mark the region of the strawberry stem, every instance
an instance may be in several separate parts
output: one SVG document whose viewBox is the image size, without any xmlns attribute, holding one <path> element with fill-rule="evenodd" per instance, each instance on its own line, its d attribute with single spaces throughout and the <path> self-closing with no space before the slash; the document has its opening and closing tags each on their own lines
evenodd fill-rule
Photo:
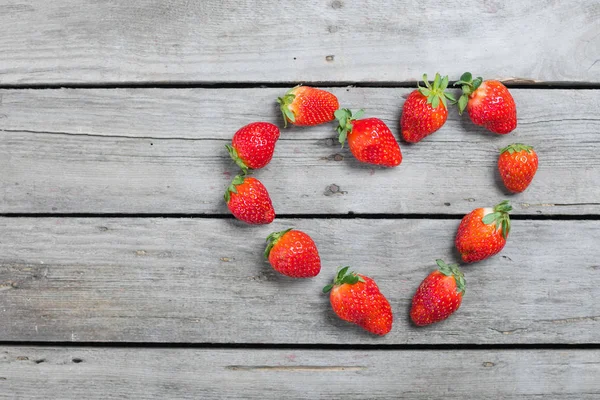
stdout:
<svg viewBox="0 0 600 400">
<path fill-rule="evenodd" d="M 244 175 L 248 173 L 248 167 L 244 162 L 239 156 L 236 149 L 233 146 L 229 145 L 225 145 L 226 148 L 230 155 L 230 156 L 234 161 L 241 169 Z"/>
<path fill-rule="evenodd" d="M 231 193 L 237 193 L 237 186 L 243 183 L 245 179 L 245 175 L 237 175 L 232 181 L 230 185 L 228 187 L 225 192 L 224 197 L 226 203 L 229 203 Z"/>
<path fill-rule="evenodd" d="M 432 86 L 427 78 L 427 74 L 423 74 L 423 81 L 426 87 L 421 87 L 418 83 L 418 89 L 421 94 L 427 98 L 427 103 L 431 105 L 434 110 L 438 108 L 441 102 L 447 110 L 447 99 L 454 103 L 456 102 L 455 98 L 449 93 L 444 92 L 446 91 L 449 81 L 448 76 L 441 77 L 440 73 L 436 73 Z"/>
<path fill-rule="evenodd" d="M 290 228 L 288 229 L 283 231 L 275 232 L 271 233 L 266 239 L 267 243 L 268 243 L 264 252 L 264 257 L 268 259 L 270 253 L 275 244 L 287 233 L 291 231 L 294 228 Z"/>
<path fill-rule="evenodd" d="M 511 226 L 509 212 L 513 210 L 508 200 L 505 200 L 495 206 L 492 213 L 487 214 L 483 217 L 482 222 L 487 225 L 491 224 L 495 224 L 497 230 L 501 229 L 502 231 L 503 238 L 506 239 L 510 231 Z"/>
<path fill-rule="evenodd" d="M 515 143 L 505 147 L 499 151 L 501 154 L 508 151 L 510 155 L 516 153 L 514 152 L 527 151 L 525 152 L 530 153 L 533 151 L 533 147 L 519 143 Z"/>
<path fill-rule="evenodd" d="M 323 293 L 329 292 L 335 286 L 339 286 L 345 284 L 353 285 L 359 282 L 365 282 L 364 279 L 355 273 L 349 270 L 351 268 L 348 266 L 344 267 L 339 267 L 338 271 L 334 280 L 332 284 L 326 285 L 323 289 Z"/>
<path fill-rule="evenodd" d="M 468 101 L 470 95 L 479 88 L 483 81 L 483 78 L 479 77 L 473 79 L 471 72 L 466 72 L 461 76 L 460 80 L 455 83 L 454 82 L 454 86 L 461 86 L 462 94 L 458 101 L 459 114 L 462 115 L 462 114 L 466 108 Z"/>
<path fill-rule="evenodd" d="M 339 141 L 343 147 L 347 137 L 352 131 L 353 126 L 352 122 L 362 117 L 365 111 L 362 109 L 353 114 L 351 110 L 344 108 L 342 108 L 335 111 L 334 114 L 335 117 L 338 122 L 338 126 L 336 129 L 339 135 Z"/>
<path fill-rule="evenodd" d="M 295 123 L 295 116 L 293 112 L 289 109 L 289 105 L 291 105 L 296 97 L 293 91 L 303 85 L 297 85 L 291 89 L 286 92 L 284 96 L 277 98 L 277 102 L 280 106 L 280 109 L 282 113 L 284 121 L 284 128 L 287 128 L 288 121 Z"/>
<path fill-rule="evenodd" d="M 462 272 L 459 268 L 458 264 L 453 264 L 447 265 L 443 260 L 439 259 L 436 262 L 439 268 L 439 271 L 446 276 L 452 276 L 456 282 L 457 288 L 457 293 L 465 293 L 466 282 L 464 278 L 464 274 Z"/>
</svg>

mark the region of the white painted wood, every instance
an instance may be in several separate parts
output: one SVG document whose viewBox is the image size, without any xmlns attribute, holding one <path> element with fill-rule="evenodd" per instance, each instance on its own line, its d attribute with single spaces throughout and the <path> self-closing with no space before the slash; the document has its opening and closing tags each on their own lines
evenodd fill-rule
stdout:
<svg viewBox="0 0 600 400">
<path fill-rule="evenodd" d="M 326 399 L 338 398 L 351 399 L 445 399 L 449 397 L 478 400 L 485 398 L 520 399 L 551 399 L 591 400 L 600 397 L 600 350 L 477 350 L 443 351 L 396 350 L 390 351 L 338 350 L 164 349 L 17 347 L 0 347 L 0 399 L 121 399 L 125 398 L 146 399 Z"/>
<path fill-rule="evenodd" d="M 540 81 L 600 81 L 600 48 L 598 44 L 600 8 L 596 0 L 569 2 L 550 0 L 529 1 L 471 0 L 460 2 L 445 0 L 408 1 L 400 3 L 390 0 L 268 1 L 197 1 L 175 0 L 160 2 L 150 0 L 112 1 L 76 0 L 24 0 L 1 4 L 0 82 L 5 84 L 163 82 L 194 82 L 365 81 L 370 82 L 415 81 L 425 72 L 434 73 L 438 70 L 456 79 L 468 69 L 491 78 L 513 78 Z"/>
<path fill-rule="evenodd" d="M 0 213 L 52 212 L 73 213 L 228 213 L 221 195 L 237 170 L 223 147 L 238 128 L 252 121 L 262 120 L 280 123 L 280 116 L 273 100 L 286 89 L 130 89 L 122 90 L 0 90 Z M 495 135 L 474 127 L 465 115 L 462 120 L 454 110 L 443 129 L 416 145 L 401 144 L 404 160 L 399 168 L 388 170 L 362 165 L 334 140 L 333 124 L 310 128 L 292 128 L 283 131 L 271 164 L 255 174 L 269 190 L 277 212 L 281 214 L 390 213 L 465 213 L 476 207 L 493 205 L 505 198 L 511 199 L 518 214 L 597 214 L 600 210 L 600 134 L 600 120 L 596 117 L 600 104 L 600 90 L 512 90 L 519 109 L 519 128 L 507 136 Z M 539 153 L 540 167 L 532 185 L 523 194 L 511 195 L 505 191 L 496 171 L 497 151 L 511 142 L 523 142 L 534 146 Z M 333 88 L 343 105 L 352 108 L 367 107 L 367 115 L 381 117 L 398 135 L 401 106 L 410 89 L 370 88 Z"/>
<path fill-rule="evenodd" d="M 410 301 L 421 280 L 435 268 L 435 258 L 454 261 L 453 239 L 459 220 L 338 220 L 277 220 L 269 227 L 247 227 L 231 220 L 206 219 L 0 218 L 0 314 L 0 341 L 17 341 L 242 343 L 448 344 L 453 343 L 600 343 L 599 264 L 600 221 L 514 221 L 508 244 L 499 256 L 464 268 L 468 287 L 462 306 L 450 319 L 427 328 L 414 328 L 408 320 Z M 396 318 L 392 332 L 383 338 L 375 337 L 350 324 L 339 320 L 330 309 L 328 297 L 320 292 L 341 265 L 350 265 L 357 271 L 374 278 L 391 303 Z M 270 232 L 294 226 L 305 231 L 316 241 L 322 260 L 322 273 L 314 279 L 294 280 L 279 275 L 263 260 L 264 240 Z"/>
</svg>

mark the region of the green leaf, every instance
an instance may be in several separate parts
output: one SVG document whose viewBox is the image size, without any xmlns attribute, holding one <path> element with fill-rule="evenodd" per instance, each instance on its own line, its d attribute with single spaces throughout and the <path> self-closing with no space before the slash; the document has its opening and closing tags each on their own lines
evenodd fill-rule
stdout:
<svg viewBox="0 0 600 400">
<path fill-rule="evenodd" d="M 459 99 L 458 101 L 459 113 L 460 114 L 462 115 L 467 106 L 468 100 L 468 96 L 464 95 L 462 95 Z"/>
<path fill-rule="evenodd" d="M 438 96 L 434 96 L 432 101 L 431 104 L 433 109 L 437 109 L 439 107 L 440 101 L 440 97 Z"/>
<path fill-rule="evenodd" d="M 482 220 L 483 223 L 487 225 L 488 225 L 495 222 L 497 218 L 502 214 L 495 212 L 494 213 L 490 213 L 484 216 Z"/>
<path fill-rule="evenodd" d="M 472 85 L 472 89 L 473 91 L 477 89 L 482 84 L 483 80 L 481 77 L 479 77 L 473 81 Z"/>
<path fill-rule="evenodd" d="M 465 72 L 460 78 L 461 81 L 467 82 L 471 82 L 472 80 L 472 74 L 469 72 Z"/>
<path fill-rule="evenodd" d="M 446 109 L 447 111 L 448 107 L 446 100 L 446 97 L 444 96 L 440 96 L 442 97 L 438 97 L 441 101 L 442 102 L 445 109 Z"/>
<path fill-rule="evenodd" d="M 426 97 L 429 97 L 431 93 L 431 90 L 427 88 L 420 88 L 418 89 L 421 94 Z"/>
<path fill-rule="evenodd" d="M 439 73 L 436 73 L 434 80 L 433 87 L 434 91 L 435 91 L 439 90 L 441 83 L 441 77 Z"/>
<path fill-rule="evenodd" d="M 442 91 L 443 91 L 448 87 L 449 79 L 447 75 L 445 76 L 444 76 L 441 82 L 440 89 Z"/>
<path fill-rule="evenodd" d="M 451 101 L 453 104 L 457 102 L 457 101 L 453 95 L 449 93 L 445 92 L 444 93 L 444 97 Z"/>
<path fill-rule="evenodd" d="M 364 109 L 360 109 L 352 116 L 352 120 L 356 120 L 361 118 L 364 114 L 365 110 Z"/>
<path fill-rule="evenodd" d="M 344 118 L 345 118 L 347 114 L 346 109 L 339 109 L 334 112 L 334 114 L 335 118 L 339 120 L 339 119 Z"/>
<path fill-rule="evenodd" d="M 322 291 L 324 292 L 322 293 L 328 293 L 333 288 L 333 284 L 329 284 L 325 286 Z"/>
</svg>

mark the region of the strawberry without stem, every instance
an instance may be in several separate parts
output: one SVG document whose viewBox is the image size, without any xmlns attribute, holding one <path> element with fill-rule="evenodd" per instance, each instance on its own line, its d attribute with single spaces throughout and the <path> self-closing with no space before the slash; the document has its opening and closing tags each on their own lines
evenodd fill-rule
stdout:
<svg viewBox="0 0 600 400">
<path fill-rule="evenodd" d="M 339 107 L 339 103 L 337 97 L 329 92 L 311 87 L 299 85 L 289 90 L 284 96 L 277 99 L 284 119 L 285 127 L 287 127 L 288 122 L 298 126 L 312 126 L 332 121 L 334 118 L 334 113 Z"/>
<path fill-rule="evenodd" d="M 459 112 L 461 115 L 466 108 L 471 119 L 474 124 L 482 126 L 495 133 L 500 134 L 506 134 L 514 130 L 517 125 L 517 119 L 516 106 L 513 98 L 509 91 L 501 82 L 494 80 L 489 80 L 485 81 L 480 77 L 473 79 L 471 73 L 466 72 L 455 85 L 461 85 L 463 93 L 458 101 Z"/>
<path fill-rule="evenodd" d="M 460 307 L 465 290 L 465 283 L 464 276 L 456 264 L 448 265 L 441 260 L 436 260 L 439 269 L 431 273 L 422 281 L 413 298 L 410 314 L 411 319 L 416 325 L 421 326 L 427 325 L 438 322 L 447 318 Z"/>
<path fill-rule="evenodd" d="M 498 166 L 499 172 L 506 188 L 515 193 L 523 192 L 529 185 L 533 179 L 538 167 L 538 158 L 536 153 L 533 149 L 533 147 L 517 143 L 508 146 L 502 149 L 498 161 Z"/>
<path fill-rule="evenodd" d="M 389 128 L 379 119 L 375 118 L 359 119 L 363 114 L 365 110 L 360 110 L 353 115 L 349 109 L 340 109 L 335 112 L 335 116 L 339 122 L 337 130 L 339 134 L 339 141 L 343 145 L 347 138 L 350 150 L 355 157 L 362 162 L 389 167 L 393 167 L 398 165 L 402 162 L 402 157 L 399 145 Z"/>
<path fill-rule="evenodd" d="M 227 150 L 232 158 L 245 174 L 250 169 L 258 169 L 264 167 L 271 161 L 274 151 L 276 142 L 281 134 L 278 127 L 273 124 L 265 122 L 255 122 L 247 125 L 238 130 L 234 135 L 232 141 L 232 145 L 226 145 Z"/>
<path fill-rule="evenodd" d="M 240 176 L 236 176 L 226 191 L 224 197 L 229 209 L 236 218 L 250 224 L 269 224 L 274 220 L 275 214 L 269 194 L 263 184 L 257 179 L 250 177 Z"/>
<path fill-rule="evenodd" d="M 448 75 L 442 78 L 438 72 L 435 77 L 433 85 L 428 82 L 427 75 L 423 75 L 423 81 L 427 87 L 420 87 L 411 93 L 404 104 L 401 119 L 401 129 L 404 140 L 411 143 L 416 143 L 441 128 L 447 120 L 447 99 L 455 103 L 456 101 L 453 96 L 445 91 L 448 85 Z"/>
<path fill-rule="evenodd" d="M 455 241 L 456 248 L 462 256 L 462 260 L 467 263 L 481 261 L 496 254 L 502 250 L 506 243 L 506 240 L 510 231 L 510 218 L 508 214 L 512 209 L 507 199 L 497 205 L 493 208 L 479 208 L 474 210 L 463 218 L 459 226 Z"/>
<path fill-rule="evenodd" d="M 295 278 L 303 278 L 314 277 L 320 272 L 321 264 L 317 248 L 314 242 L 310 236 L 303 232 L 298 230 L 289 229 L 284 231 L 271 233 L 267 238 L 268 243 L 264 254 L 273 268 L 281 274 Z"/>
<path fill-rule="evenodd" d="M 324 287 L 323 292 L 325 293 L 330 292 L 330 302 L 334 311 L 341 319 L 358 325 L 370 332 L 379 335 L 384 335 L 390 332 L 393 321 L 393 317 L 390 304 L 380 291 L 377 285 L 371 278 L 348 271 L 350 267 L 344 267 L 339 270 L 333 283 Z"/>
</svg>

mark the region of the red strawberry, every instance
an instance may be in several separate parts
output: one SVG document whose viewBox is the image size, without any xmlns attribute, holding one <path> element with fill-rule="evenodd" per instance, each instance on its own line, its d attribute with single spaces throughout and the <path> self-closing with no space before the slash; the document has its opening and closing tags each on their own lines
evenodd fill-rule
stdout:
<svg viewBox="0 0 600 400">
<path fill-rule="evenodd" d="M 234 135 L 232 141 L 232 145 L 226 145 L 227 150 L 232 158 L 245 174 L 249 168 L 254 169 L 258 169 L 264 167 L 271 161 L 275 147 L 276 142 L 281 134 L 278 127 L 270 123 L 264 122 L 255 122 L 247 125 L 238 130 Z"/>
<path fill-rule="evenodd" d="M 507 200 L 500 203 L 493 208 L 479 208 L 474 210 L 463 218 L 459 226 L 455 242 L 456 247 L 462 257 L 462 260 L 467 263 L 480 261 L 492 256 L 501 251 L 505 245 L 510 229 L 510 218 L 508 213 L 512 208 Z"/>
<path fill-rule="evenodd" d="M 275 213 L 268 192 L 262 183 L 255 178 L 242 176 L 236 176 L 226 191 L 224 197 L 229 209 L 236 218 L 250 224 L 269 224 L 275 219 Z"/>
<path fill-rule="evenodd" d="M 358 325 L 370 332 L 379 335 L 384 335 L 390 332 L 393 321 L 393 317 L 390 304 L 380 291 L 377 285 L 371 278 L 350 272 L 348 266 L 340 269 L 333 283 L 324 287 L 323 292 L 326 293 L 330 291 L 330 302 L 334 311 L 341 319 Z"/>
<path fill-rule="evenodd" d="M 448 76 L 441 78 L 440 74 L 436 74 L 433 86 L 429 83 L 426 74 L 422 76 L 426 87 L 420 87 L 411 93 L 404 104 L 401 120 L 401 129 L 404 140 L 411 143 L 416 143 L 441 128 L 447 120 L 447 105 L 446 98 L 456 103 L 456 101 L 453 96 L 445 91 L 448 85 Z"/>
<path fill-rule="evenodd" d="M 352 153 L 359 161 L 389 167 L 393 167 L 399 165 L 402 160 L 401 150 L 395 138 L 389 128 L 379 119 L 375 118 L 359 119 L 363 114 L 363 110 L 358 111 L 354 116 L 349 109 L 340 109 L 335 112 L 335 116 L 339 122 L 337 130 L 339 134 L 339 140 L 342 146 L 347 138 L 349 146 Z"/>
<path fill-rule="evenodd" d="M 531 146 L 516 143 L 508 146 L 502 149 L 498 161 L 498 168 L 502 179 L 507 189 L 516 193 L 523 192 L 529 185 L 533 179 L 538 167 L 538 158 L 536 153 Z"/>
<path fill-rule="evenodd" d="M 490 80 L 484 81 L 480 76 L 473 81 L 471 73 L 466 72 L 455 85 L 461 85 L 463 93 L 458 101 L 459 111 L 461 115 L 466 108 L 471 119 L 474 124 L 482 126 L 495 133 L 500 134 L 506 134 L 514 130 L 517 125 L 517 119 L 516 106 L 513 98 L 509 91 L 501 82 L 494 80 Z"/>
<path fill-rule="evenodd" d="M 271 233 L 267 238 L 268 243 L 264 254 L 274 269 L 284 275 L 296 278 L 303 278 L 314 277 L 320 272 L 321 266 L 320 259 L 316 245 L 309 235 L 299 230 L 288 229 L 284 231 Z"/>
<path fill-rule="evenodd" d="M 421 326 L 427 325 L 441 321 L 447 318 L 459 308 L 461 304 L 465 289 L 465 282 L 463 274 L 456 264 L 448 265 L 441 260 L 435 260 L 440 269 L 433 272 L 424 279 L 417 290 L 413 298 L 410 314 L 411 319 L 416 325 Z"/>
<path fill-rule="evenodd" d="M 334 113 L 339 107 L 339 103 L 337 97 L 329 92 L 311 87 L 299 85 L 289 90 L 284 96 L 277 99 L 284 118 L 285 128 L 289 122 L 298 126 L 309 126 L 316 125 L 332 121 L 334 118 Z"/>
</svg>

